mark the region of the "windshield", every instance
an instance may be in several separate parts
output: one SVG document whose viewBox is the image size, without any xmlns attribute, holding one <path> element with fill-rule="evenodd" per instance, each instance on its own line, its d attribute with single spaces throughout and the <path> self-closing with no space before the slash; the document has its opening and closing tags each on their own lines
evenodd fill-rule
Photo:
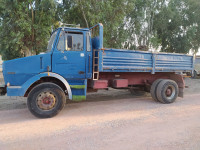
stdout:
<svg viewBox="0 0 200 150">
<path fill-rule="evenodd" d="M 48 43 L 47 50 L 46 52 L 50 52 L 52 50 L 55 38 L 56 38 L 57 32 L 56 30 L 51 36 L 51 37 Z"/>
</svg>

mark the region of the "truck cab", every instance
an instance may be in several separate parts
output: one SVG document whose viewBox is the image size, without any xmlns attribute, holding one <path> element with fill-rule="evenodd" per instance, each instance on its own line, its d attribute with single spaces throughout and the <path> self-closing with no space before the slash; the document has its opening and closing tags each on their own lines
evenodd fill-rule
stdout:
<svg viewBox="0 0 200 150">
<path fill-rule="evenodd" d="M 58 84 L 64 92 L 71 100 L 82 100 L 86 98 L 87 80 L 92 78 L 92 48 L 100 48 L 103 40 L 102 39 L 100 43 L 100 36 L 103 36 L 102 32 L 103 24 L 98 24 L 93 27 L 89 29 L 87 28 L 83 28 L 61 27 L 53 31 L 47 47 L 47 51 L 38 55 L 15 59 L 13 60 L 4 61 L 3 66 L 3 71 L 5 86 L 0 88 L 1 94 L 7 94 L 7 96 L 23 96 L 28 97 L 31 91 L 35 86 L 44 82 L 48 82 Z M 91 37 L 91 31 L 95 28 L 99 28 L 98 36 L 93 39 Z M 94 44 L 92 44 L 92 40 L 95 40 Z"/>
<path fill-rule="evenodd" d="M 74 81 L 78 81 L 77 85 L 83 84 L 85 79 L 89 79 L 92 78 L 92 48 L 91 29 L 87 29 L 64 27 L 62 27 L 55 30 L 52 34 L 47 47 L 47 51 L 38 55 L 21 58 L 7 61 L 4 62 L 3 67 L 3 71 L 5 83 L 7 86 L 7 95 L 10 96 L 18 95 L 19 96 L 23 96 L 25 90 L 23 86 L 28 80 L 37 75 L 41 76 L 41 74 L 46 74 L 50 77 L 49 73 L 54 74 L 61 76 L 69 82 L 69 85 L 75 85 Z M 99 24 L 94 27 L 101 26 L 103 25 Z M 97 39 L 95 43 L 99 42 Z M 95 45 L 100 45 L 99 43 Z M 11 87 L 14 86 L 15 88 Z"/>
</svg>

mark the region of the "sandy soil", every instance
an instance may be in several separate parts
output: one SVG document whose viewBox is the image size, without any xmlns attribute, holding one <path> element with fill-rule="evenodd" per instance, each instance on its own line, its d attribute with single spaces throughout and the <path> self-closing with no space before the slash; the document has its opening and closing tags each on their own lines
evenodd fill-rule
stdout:
<svg viewBox="0 0 200 150">
<path fill-rule="evenodd" d="M 116 90 L 100 91 L 94 94 L 90 94 L 87 101 L 76 103 L 68 102 L 62 112 L 56 117 L 48 119 L 38 119 L 31 115 L 26 106 L 26 99 L 22 98 L 16 98 L 0 97 L 0 150 L 8 149 L 28 149 L 32 150 L 39 149 L 61 149 L 78 150 L 82 149 L 87 150 L 109 150 L 113 149 L 120 150 L 131 150 L 135 149 L 146 150 L 169 150 L 173 149 L 178 150 L 200 150 L 200 144 L 200 80 L 186 79 L 186 84 L 191 88 L 185 89 L 185 98 L 179 98 L 175 103 L 168 105 L 164 105 L 153 101 L 149 95 L 142 97 L 134 97 L 126 90 Z"/>
</svg>

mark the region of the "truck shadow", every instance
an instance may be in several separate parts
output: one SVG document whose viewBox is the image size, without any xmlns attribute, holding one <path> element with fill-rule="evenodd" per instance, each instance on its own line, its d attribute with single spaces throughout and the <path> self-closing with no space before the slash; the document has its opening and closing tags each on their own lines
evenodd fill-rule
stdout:
<svg viewBox="0 0 200 150">
<path fill-rule="evenodd" d="M 153 109 L 161 106 L 160 104 L 152 100 L 148 93 L 146 96 L 135 96 L 131 95 L 129 91 L 125 90 L 120 90 L 120 92 L 115 90 L 110 90 L 112 91 L 101 91 L 97 93 L 89 94 L 88 95 L 87 100 L 81 102 L 67 101 L 66 105 L 62 111 L 56 116 L 54 118 L 62 118 L 81 117 L 99 115 L 108 115 L 112 113 L 121 113 L 127 111 L 140 111 L 146 109 L 146 110 L 151 109 Z M 19 100 L 15 99 L 11 101 L 15 101 L 14 102 L 9 104 L 17 104 L 17 108 L 10 108 L 7 110 L 4 108 L 0 115 L 1 122 L 0 124 L 12 123 L 16 122 L 20 122 L 32 120 L 38 120 L 38 118 L 37 118 L 30 113 L 26 105 L 26 99 L 24 98 Z M 53 119 L 53 118 L 50 118 L 46 120 Z M 20 101 L 20 104 L 16 103 Z"/>
<path fill-rule="evenodd" d="M 62 110 L 61 115 L 55 116 L 58 117 L 63 117 L 64 114 L 67 114 L 68 117 L 76 117 L 74 118 L 84 117 L 82 118 L 89 117 L 105 115 L 120 114 L 130 112 L 134 114 L 134 113 L 138 113 L 144 111 L 146 112 L 162 108 L 163 107 L 171 107 L 171 105 L 175 105 L 178 103 L 176 102 L 173 104 L 169 105 L 165 105 L 158 102 L 153 101 L 151 97 L 142 97 L 122 98 L 122 97 L 115 99 L 117 98 L 111 98 L 110 96 L 109 100 L 107 97 L 105 100 L 99 99 L 93 99 L 82 102 L 76 103 L 75 102 L 67 103 L 64 109 Z"/>
<path fill-rule="evenodd" d="M 91 93 L 87 94 L 87 99 L 83 101 L 77 103 L 91 102 L 104 101 L 120 100 L 123 99 L 135 98 L 150 97 L 151 97 L 149 93 L 145 93 L 145 95 L 138 96 L 134 95 L 133 95 L 127 90 L 123 90 L 111 89 L 109 90 L 101 90 L 95 93 Z M 67 103 L 76 103 L 78 102 L 74 101 L 67 100 Z"/>
</svg>

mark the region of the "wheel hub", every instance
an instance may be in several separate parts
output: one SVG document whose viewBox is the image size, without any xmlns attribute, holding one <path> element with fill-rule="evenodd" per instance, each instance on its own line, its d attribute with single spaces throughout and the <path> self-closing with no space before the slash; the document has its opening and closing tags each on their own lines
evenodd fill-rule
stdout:
<svg viewBox="0 0 200 150">
<path fill-rule="evenodd" d="M 169 96 L 172 94 L 172 89 L 170 88 L 169 87 L 166 91 L 166 95 Z"/>
<path fill-rule="evenodd" d="M 42 94 L 41 92 L 37 98 L 37 104 L 40 109 L 44 110 L 48 110 L 52 109 L 55 105 L 56 103 L 56 99 L 54 94 L 50 92 L 42 92 Z"/>
<path fill-rule="evenodd" d="M 166 88 L 165 93 L 167 99 L 172 99 L 174 97 L 175 93 L 175 88 L 171 85 L 170 85 Z"/>
</svg>

